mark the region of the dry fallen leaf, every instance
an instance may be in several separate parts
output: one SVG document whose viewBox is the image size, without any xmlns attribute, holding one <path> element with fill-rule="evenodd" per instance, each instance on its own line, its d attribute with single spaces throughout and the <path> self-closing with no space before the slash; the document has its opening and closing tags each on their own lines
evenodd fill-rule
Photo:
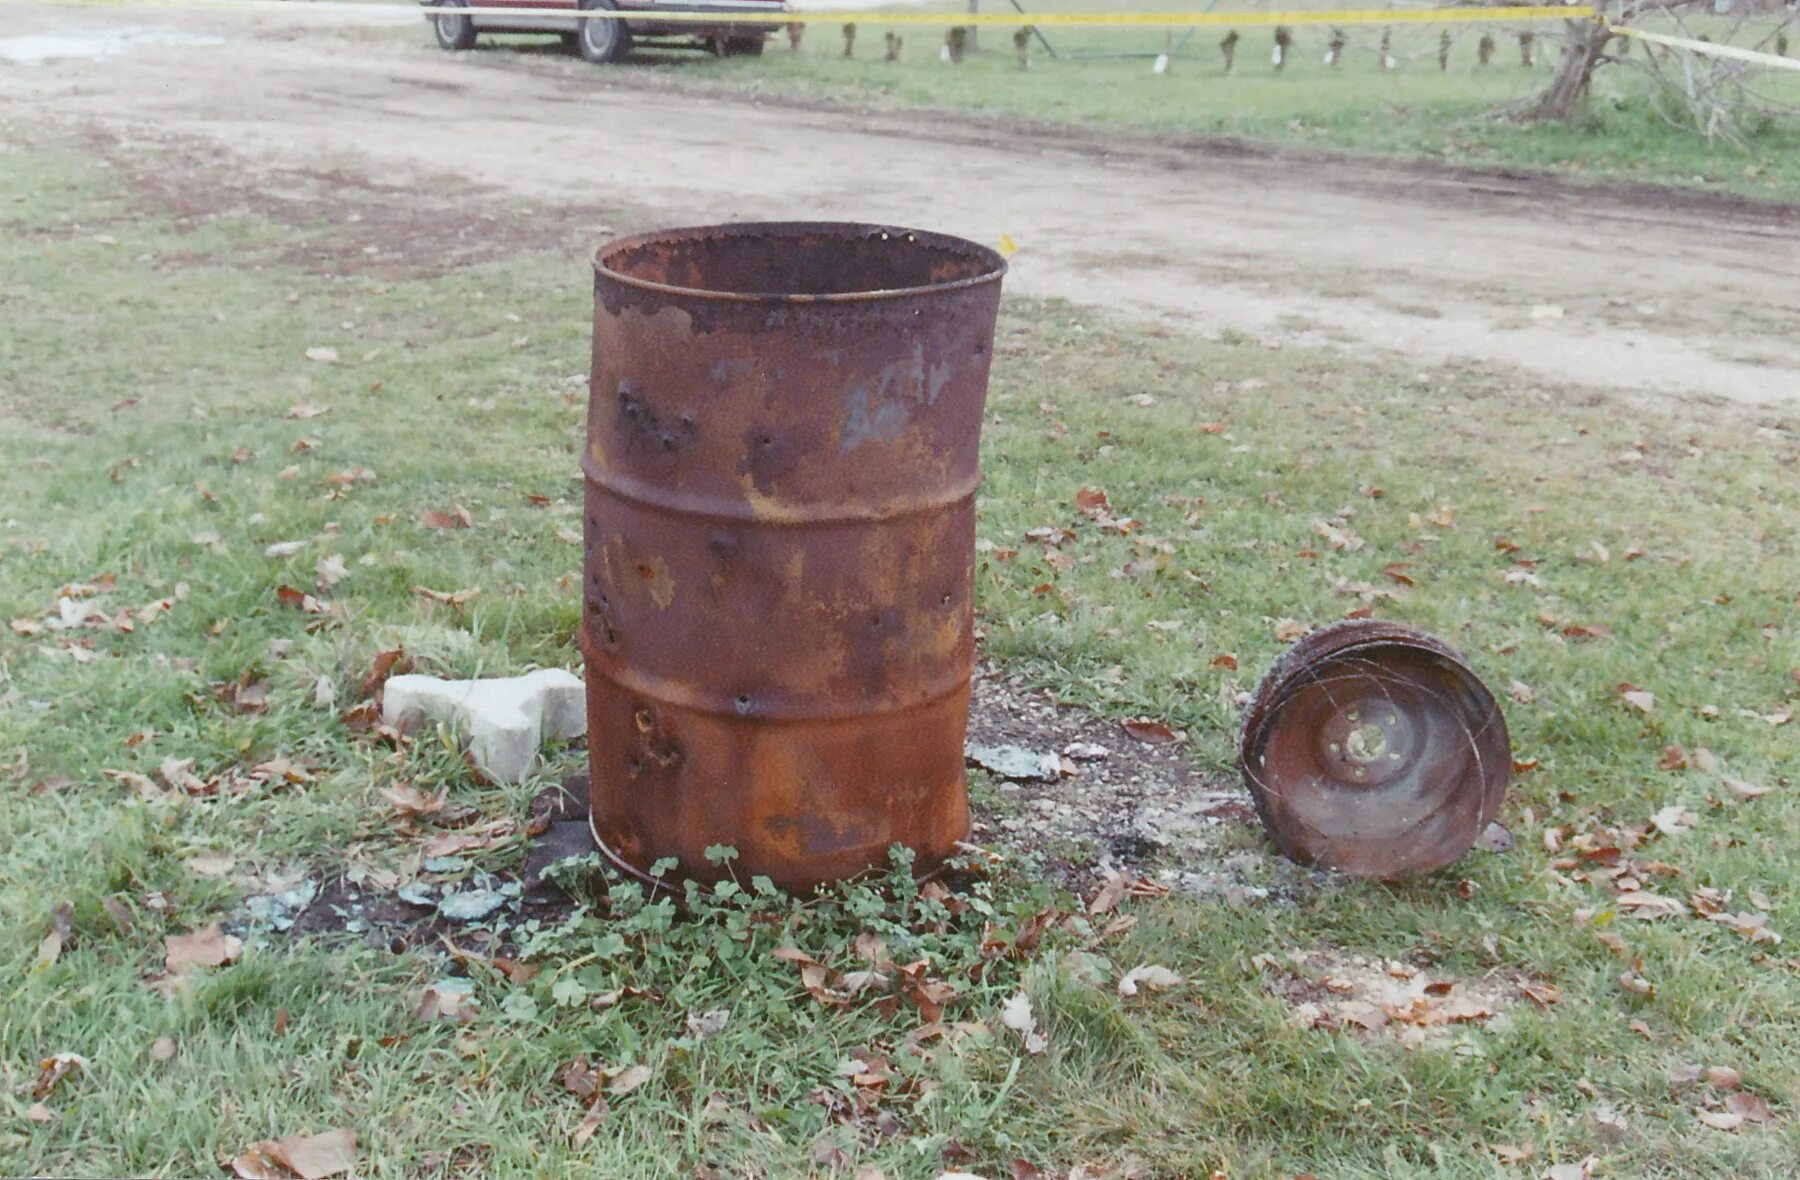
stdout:
<svg viewBox="0 0 1800 1180">
<path fill-rule="evenodd" d="M 1693 811 L 1677 804 L 1671 804 L 1660 809 L 1650 817 L 1650 823 L 1658 831 L 1665 835 L 1672 836 L 1677 835 L 1692 828 L 1698 824 L 1700 817 Z"/>
<path fill-rule="evenodd" d="M 1655 711 L 1656 699 L 1653 693 L 1630 686 L 1620 686 L 1620 696 L 1624 701 L 1644 714 L 1650 714 Z"/>
<path fill-rule="evenodd" d="M 580 1147 L 592 1138 L 608 1114 L 608 1105 L 602 1100 L 594 1103 L 570 1134 L 570 1141 L 573 1146 Z"/>
<path fill-rule="evenodd" d="M 224 934 L 219 923 L 215 922 L 199 930 L 185 935 L 170 935 L 165 938 L 165 968 L 172 975 L 179 975 L 197 967 L 216 967 L 235 961 L 242 952 L 242 941 L 234 936 Z"/>
<path fill-rule="evenodd" d="M 1121 726 L 1127 734 L 1138 741 L 1154 745 L 1169 744 L 1185 741 L 1186 733 L 1174 729 L 1165 723 L 1152 718 L 1127 718 L 1121 722 Z"/>
<path fill-rule="evenodd" d="M 427 1021 L 444 1020 L 463 1024 L 474 1019 L 473 999 L 466 991 L 428 986 L 422 992 L 416 1014 L 419 1019 Z"/>
<path fill-rule="evenodd" d="M 1131 969 L 1120 980 L 1117 986 L 1118 995 L 1130 997 L 1138 994 L 1140 984 L 1153 990 L 1163 990 L 1177 986 L 1183 982 L 1183 978 L 1164 966 L 1147 964 Z"/>
<path fill-rule="evenodd" d="M 309 614 L 326 614 L 329 608 L 313 596 L 288 585 L 284 584 L 277 587 L 277 597 L 280 605 Z"/>
<path fill-rule="evenodd" d="M 1580 1161 L 1557 1164 L 1546 1169 L 1541 1180 L 1590 1180 L 1593 1166 L 1598 1162 L 1598 1156 L 1589 1156 Z"/>
<path fill-rule="evenodd" d="M 1282 618 L 1275 623 L 1273 629 L 1274 637 L 1279 641 L 1286 643 L 1291 643 L 1307 635 L 1312 629 L 1305 624 L 1291 618 Z"/>
<path fill-rule="evenodd" d="M 1728 1112 L 1699 1111 L 1696 1116 L 1702 1123 L 1714 1129 L 1725 1131 L 1734 1131 L 1746 1121 L 1743 1115 Z"/>
<path fill-rule="evenodd" d="M 1724 1104 L 1728 1112 L 1751 1122 L 1767 1122 L 1773 1114 L 1767 1100 L 1743 1090 L 1727 1094 Z"/>
<path fill-rule="evenodd" d="M 422 586 L 416 586 L 412 589 L 415 594 L 433 601 L 459 608 L 481 592 L 479 587 L 472 587 L 450 592 L 433 590 Z"/>
<path fill-rule="evenodd" d="M 320 592 L 328 592 L 349 574 L 343 556 L 335 554 L 331 554 L 320 558 L 314 566 Z"/>
<path fill-rule="evenodd" d="M 53 1121 L 57 1115 L 41 1102 L 35 1102 L 26 1110 L 25 1117 L 28 1121 L 41 1124 Z"/>
<path fill-rule="evenodd" d="M 471 527 L 473 522 L 470 512 L 458 503 L 451 511 L 428 509 L 421 512 L 421 522 L 425 527 L 438 530 L 458 529 Z"/>
<path fill-rule="evenodd" d="M 607 1092 L 616 1096 L 625 1095 L 640 1087 L 653 1076 L 653 1071 L 648 1065 L 636 1064 L 621 1070 L 611 1076 L 607 1086 Z"/>
<path fill-rule="evenodd" d="M 1492 1148 L 1501 1163 L 1515 1165 L 1527 1162 L 1535 1155 L 1535 1146 L 1528 1141 L 1523 1146 L 1496 1145 Z"/>
<path fill-rule="evenodd" d="M 243 1180 L 262 1180 L 266 1177 L 282 1177 L 281 1169 L 304 1180 L 318 1180 L 352 1170 L 357 1162 L 355 1133 L 347 1128 L 311 1136 L 294 1136 L 258 1142 L 233 1159 L 230 1166 Z"/>
<path fill-rule="evenodd" d="M 84 1071 L 90 1067 L 90 1061 L 82 1055 L 71 1052 L 58 1052 L 40 1061 L 38 1075 L 30 1089 L 33 1098 L 40 1099 L 49 1097 L 61 1082 L 78 1071 Z"/>
<path fill-rule="evenodd" d="M 1021 990 L 1005 1003 L 1001 1011 L 1001 1023 L 1019 1034 L 1026 1054 L 1033 1056 L 1043 1053 L 1047 1047 L 1047 1039 L 1037 1031 L 1035 1017 L 1029 995 Z"/>
</svg>

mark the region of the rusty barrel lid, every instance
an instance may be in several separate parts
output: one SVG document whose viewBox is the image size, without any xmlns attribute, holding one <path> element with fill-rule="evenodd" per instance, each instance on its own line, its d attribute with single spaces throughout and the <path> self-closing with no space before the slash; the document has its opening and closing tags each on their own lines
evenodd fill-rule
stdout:
<svg viewBox="0 0 1800 1180">
<path fill-rule="evenodd" d="M 1385 878 L 1435 871 L 1462 856 L 1497 813 L 1511 772 L 1511 751 L 1504 717 L 1494 697 L 1458 652 L 1426 632 L 1389 620 L 1356 620 L 1328 626 L 1305 637 L 1282 656 L 1259 683 L 1240 733 L 1239 767 L 1267 831 L 1283 853 L 1295 860 L 1359 876 Z"/>
</svg>

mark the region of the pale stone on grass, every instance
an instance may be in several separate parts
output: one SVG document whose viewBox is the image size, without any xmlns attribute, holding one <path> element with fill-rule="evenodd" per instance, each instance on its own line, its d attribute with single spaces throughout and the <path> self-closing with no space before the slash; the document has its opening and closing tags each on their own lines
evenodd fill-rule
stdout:
<svg viewBox="0 0 1800 1180">
<path fill-rule="evenodd" d="M 585 685 L 577 676 L 563 669 L 545 669 L 519 677 L 448 681 L 424 675 L 391 676 L 383 689 L 383 721 L 404 732 L 427 720 L 447 722 L 458 735 L 482 774 L 497 782 L 519 782 L 532 770 L 543 738 L 574 738 L 586 733 Z"/>
</svg>

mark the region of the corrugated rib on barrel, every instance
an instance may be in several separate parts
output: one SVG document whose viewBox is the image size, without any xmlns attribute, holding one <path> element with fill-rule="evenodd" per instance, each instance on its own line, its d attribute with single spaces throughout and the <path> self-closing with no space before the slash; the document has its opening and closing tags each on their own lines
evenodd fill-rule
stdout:
<svg viewBox="0 0 1800 1180">
<path fill-rule="evenodd" d="M 733 871 L 800 889 L 882 865 L 893 842 L 913 847 L 925 866 L 945 858 L 969 829 L 962 754 L 972 664 L 972 568 L 977 451 L 1003 263 L 995 253 L 943 235 L 878 227 L 781 223 L 699 228 L 624 239 L 598 252 L 588 443 L 583 645 L 588 659 L 593 822 L 598 840 L 613 859 L 638 872 L 671 855 L 689 877 L 716 877 L 703 852 L 714 844 L 737 848 Z"/>
</svg>

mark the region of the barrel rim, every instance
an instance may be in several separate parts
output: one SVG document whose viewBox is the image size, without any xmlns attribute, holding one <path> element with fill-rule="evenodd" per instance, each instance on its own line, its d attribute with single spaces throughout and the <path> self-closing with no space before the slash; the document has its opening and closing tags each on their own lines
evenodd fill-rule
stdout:
<svg viewBox="0 0 1800 1180">
<path fill-rule="evenodd" d="M 629 287 L 661 294 L 708 301 L 767 305 L 870 302 L 954 292 L 1002 280 L 1010 266 L 997 250 L 964 238 L 932 231 L 874 223 L 842 221 L 756 221 L 724 223 L 654 230 L 613 239 L 595 248 L 591 261 L 597 275 Z M 668 284 L 629 275 L 606 265 L 609 257 L 650 244 L 697 237 L 798 231 L 839 233 L 846 237 L 880 233 L 911 236 L 915 241 L 932 243 L 977 257 L 987 265 L 982 273 L 961 279 L 921 286 L 823 294 L 725 291 Z"/>
</svg>

